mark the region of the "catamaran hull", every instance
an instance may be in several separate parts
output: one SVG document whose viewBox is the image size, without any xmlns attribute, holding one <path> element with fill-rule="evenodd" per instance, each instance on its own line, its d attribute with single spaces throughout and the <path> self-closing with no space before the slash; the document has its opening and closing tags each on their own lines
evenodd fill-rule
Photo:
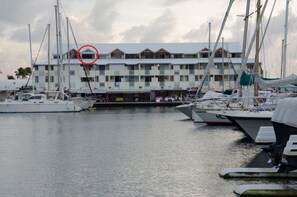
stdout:
<svg viewBox="0 0 297 197">
<path fill-rule="evenodd" d="M 68 102 L 68 101 L 63 102 L 57 101 L 58 102 L 52 101 L 54 102 L 42 103 L 20 102 L 14 102 L 0 103 L 0 113 L 44 113 L 63 112 L 77 112 L 81 111 L 81 108 L 72 102 Z"/>
<path fill-rule="evenodd" d="M 83 99 L 73 99 L 72 101 L 77 105 L 80 107 L 81 107 L 82 110 L 86 110 L 93 107 L 96 101 L 97 100 L 89 99 L 85 99 L 81 98 Z"/>
</svg>

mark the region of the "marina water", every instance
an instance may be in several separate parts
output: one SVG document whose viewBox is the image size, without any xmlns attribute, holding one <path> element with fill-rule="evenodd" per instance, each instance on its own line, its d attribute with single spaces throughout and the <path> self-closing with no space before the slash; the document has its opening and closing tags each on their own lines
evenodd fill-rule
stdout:
<svg viewBox="0 0 297 197">
<path fill-rule="evenodd" d="M 231 126 L 209 126 L 194 123 L 172 107 L 147 107 L 145 108 L 113 108 L 79 113 L 25 114 L 0 114 L 1 123 L 0 136 L 0 196 L 121 196 L 207 196 L 234 196 L 233 191 L 236 185 L 254 183 L 264 183 L 268 181 L 258 180 L 225 180 L 219 177 L 218 173 L 225 167 L 240 167 L 261 165 L 267 158 L 261 156 L 261 151 L 260 147 L 244 141 L 242 133 L 236 130 Z"/>
</svg>

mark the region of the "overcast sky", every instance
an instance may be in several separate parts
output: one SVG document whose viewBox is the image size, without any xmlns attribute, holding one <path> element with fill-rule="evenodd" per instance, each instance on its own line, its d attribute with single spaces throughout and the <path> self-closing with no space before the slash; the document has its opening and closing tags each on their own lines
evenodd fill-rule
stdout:
<svg viewBox="0 0 297 197">
<path fill-rule="evenodd" d="M 217 35 L 229 2 L 229 0 L 150 0 L 143 1 L 132 0 L 61 0 L 62 5 L 61 10 L 63 17 L 69 16 L 74 31 L 75 37 L 79 43 L 84 43 L 88 44 L 97 43 L 128 43 L 151 42 L 208 42 L 208 23 L 212 23 L 211 34 L 211 38 L 214 42 Z M 54 20 L 54 6 L 57 0 L 0 0 L 1 5 L 0 10 L 0 69 L 2 72 L 0 78 L 3 79 L 8 75 L 14 75 L 14 72 L 17 68 L 30 66 L 28 24 L 31 24 L 33 52 L 33 57 L 35 58 L 41 43 L 47 24 L 51 24 L 52 37 L 54 42 L 55 25 Z M 284 18 L 285 0 L 278 0 L 265 41 L 261 56 L 264 65 L 268 76 L 278 76 L 280 72 L 280 64 L 281 54 L 280 49 L 284 28 Z M 226 42 L 236 41 L 242 43 L 243 26 L 244 22 L 242 17 L 237 15 L 244 15 L 246 1 L 242 0 L 237 0 L 233 5 L 223 36 Z M 296 10 L 296 2 L 291 1 L 289 25 L 288 50 L 288 74 L 297 74 L 296 69 L 297 23 L 295 10 Z M 272 0 L 270 0 L 265 19 L 263 19 L 263 23 L 266 23 L 272 4 Z M 251 11 L 255 11 L 255 0 L 252 0 Z M 254 14 L 251 18 L 251 25 L 256 20 Z M 251 36 L 253 30 L 250 28 L 249 35 Z M 43 53 L 44 57 L 40 54 L 40 58 L 45 58 L 45 53 Z M 65 22 L 63 22 L 63 28 L 65 32 Z"/>
</svg>

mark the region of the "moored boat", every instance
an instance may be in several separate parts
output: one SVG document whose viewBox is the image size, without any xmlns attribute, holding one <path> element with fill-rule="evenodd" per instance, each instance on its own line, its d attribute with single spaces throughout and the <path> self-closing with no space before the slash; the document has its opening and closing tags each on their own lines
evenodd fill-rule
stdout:
<svg viewBox="0 0 297 197">
<path fill-rule="evenodd" d="M 32 93 L 25 93 L 11 97 L 6 99 L 2 102 L 0 102 L 0 113 L 38 113 L 38 112 L 42 113 L 65 112 L 77 112 L 81 111 L 81 108 L 77 105 L 68 99 L 67 95 L 60 92 L 56 92 L 54 97 L 48 97 L 48 94 Z"/>
</svg>

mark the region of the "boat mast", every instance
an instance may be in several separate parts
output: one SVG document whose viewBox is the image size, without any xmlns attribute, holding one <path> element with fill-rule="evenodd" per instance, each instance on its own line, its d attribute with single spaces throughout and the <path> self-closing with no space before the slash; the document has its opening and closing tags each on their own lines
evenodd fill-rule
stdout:
<svg viewBox="0 0 297 197">
<path fill-rule="evenodd" d="M 250 0 L 247 0 L 245 16 L 244 21 L 245 21 L 244 26 L 243 42 L 242 51 L 242 60 L 241 64 L 243 64 L 243 62 L 246 56 L 246 52 L 247 36 L 249 22 L 250 10 Z M 238 92 L 239 90 L 239 97 L 243 96 L 242 95 L 242 87 L 239 83 Z M 235 91 L 235 88 L 234 89 Z"/>
<path fill-rule="evenodd" d="M 58 42 L 59 44 L 59 38 L 58 21 L 57 23 L 58 19 L 58 9 L 56 4 L 55 6 L 55 12 L 56 28 L 56 45 L 57 49 L 56 47 L 57 53 L 56 52 L 57 56 L 57 63 L 58 77 L 57 75 L 58 79 L 58 84 L 60 84 L 60 65 L 59 67 L 60 61 L 60 53 L 59 49 L 60 50 L 59 46 Z M 58 91 L 59 89 L 61 87 L 58 87 Z"/>
<path fill-rule="evenodd" d="M 290 0 L 287 0 L 286 3 L 286 11 L 285 18 L 284 35 L 283 48 L 281 68 L 281 77 L 284 78 L 286 77 L 286 67 L 287 59 L 286 61 L 287 57 L 286 58 L 287 54 L 287 42 L 288 26 L 288 16 L 289 4 Z"/>
<path fill-rule="evenodd" d="M 51 67 L 50 69 L 51 65 L 51 61 L 50 63 L 51 59 L 50 54 L 51 54 L 50 43 L 50 24 L 48 24 L 48 92 L 50 89 L 50 75 L 51 77 L 50 73 Z"/>
<path fill-rule="evenodd" d="M 63 66 L 63 62 L 62 41 L 61 24 L 61 20 L 60 5 L 59 0 L 57 0 L 58 21 L 59 37 L 59 43 L 60 51 L 59 49 L 60 53 L 59 55 L 60 59 L 59 57 L 60 62 L 59 64 L 60 70 L 59 74 L 60 78 L 60 84 L 59 82 L 60 91 L 64 92 L 63 83 L 63 77 L 62 73 L 64 69 Z"/>
<path fill-rule="evenodd" d="M 223 20 L 218 36 L 216 41 L 212 52 L 210 57 L 206 68 L 205 69 L 204 74 L 199 85 L 196 93 L 195 98 L 198 98 L 200 94 L 204 83 L 206 78 L 209 73 L 211 68 L 214 67 L 214 57 L 216 49 L 222 33 L 226 22 L 234 0 L 230 0 L 228 7 Z"/>
<path fill-rule="evenodd" d="M 30 63 L 31 69 L 32 85 L 33 89 L 32 87 L 33 91 L 32 89 L 33 95 L 35 90 L 34 86 L 35 88 L 34 77 L 34 71 L 33 64 L 32 49 L 32 45 L 31 32 L 31 28 L 29 23 L 28 25 L 29 34 L 29 38 L 30 54 Z M 27 82 L 28 84 L 28 81 Z"/>
<path fill-rule="evenodd" d="M 259 49 L 260 43 L 260 28 L 258 28 L 256 34 L 256 43 L 255 60 L 255 77 L 257 77 L 259 76 L 259 72 L 260 68 L 259 57 L 260 47 Z M 260 20 L 261 20 L 260 16 L 261 4 L 261 0 L 257 0 L 257 19 L 256 23 L 259 24 L 260 24 Z M 254 83 L 254 96 L 257 97 L 258 95 L 259 88 L 258 83 Z"/>
<path fill-rule="evenodd" d="M 208 48 L 208 63 L 210 61 L 211 51 L 210 52 L 211 44 L 211 24 L 209 21 L 209 33 Z M 207 76 L 208 80 L 208 90 L 210 90 L 210 73 L 208 73 L 208 78 Z"/>
<path fill-rule="evenodd" d="M 70 76 L 70 45 L 69 30 L 69 19 L 70 18 L 66 17 L 67 25 L 67 48 L 68 54 L 67 52 L 68 66 L 68 86 L 69 90 L 71 89 Z"/>
<path fill-rule="evenodd" d="M 222 88 L 222 92 L 226 91 L 225 90 L 225 85 L 224 87 L 225 81 L 224 77 L 225 75 L 224 76 L 225 71 L 224 73 L 224 65 L 225 67 L 224 63 L 225 65 L 224 61 L 224 57 L 225 53 L 224 48 L 224 37 L 222 37 L 222 74 L 223 72 L 222 77 L 222 81 L 223 83 Z"/>
<path fill-rule="evenodd" d="M 55 6 L 56 20 L 56 32 L 57 50 L 57 56 L 58 76 L 58 80 L 59 88 L 58 86 L 59 91 L 63 92 L 64 90 L 63 91 L 62 77 L 61 72 L 62 74 L 63 65 L 62 48 L 62 42 L 61 25 L 61 16 L 59 8 L 59 0 L 57 0 L 57 5 Z"/>
<path fill-rule="evenodd" d="M 247 61 L 253 46 L 256 36 L 257 33 L 260 27 L 260 21 L 262 20 L 258 20 L 257 24 L 256 25 L 256 29 L 254 31 L 253 35 L 251 39 L 248 47 L 246 53 L 245 57 L 242 62 L 241 68 L 238 74 L 237 80 L 236 81 L 236 85 L 238 85 L 240 84 L 240 80 L 242 75 L 247 68 Z M 265 10 L 267 6 L 268 0 L 266 0 L 262 10 L 261 11 L 260 18 L 262 18 L 264 14 Z M 255 70 L 255 65 L 254 68 Z"/>
</svg>

